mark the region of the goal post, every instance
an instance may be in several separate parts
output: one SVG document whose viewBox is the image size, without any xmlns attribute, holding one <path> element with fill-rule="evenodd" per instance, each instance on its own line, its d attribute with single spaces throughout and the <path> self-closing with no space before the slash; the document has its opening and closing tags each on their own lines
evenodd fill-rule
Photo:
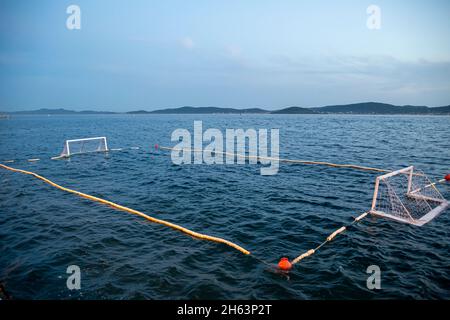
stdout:
<svg viewBox="0 0 450 320">
<path fill-rule="evenodd" d="M 391 172 L 376 178 L 375 187 L 370 213 L 374 215 L 402 222 L 420 226 L 427 223 L 436 217 L 441 213 L 449 206 L 449 202 L 445 200 L 434 184 L 428 178 L 423 172 L 416 170 L 411 166 L 406 168 Z"/>
<path fill-rule="evenodd" d="M 55 159 L 69 157 L 75 154 L 80 154 L 96 152 L 104 152 L 109 151 L 106 137 L 93 137 L 91 138 L 73 139 L 65 141 L 63 150 L 59 157 L 54 157 L 51 159 Z"/>
</svg>

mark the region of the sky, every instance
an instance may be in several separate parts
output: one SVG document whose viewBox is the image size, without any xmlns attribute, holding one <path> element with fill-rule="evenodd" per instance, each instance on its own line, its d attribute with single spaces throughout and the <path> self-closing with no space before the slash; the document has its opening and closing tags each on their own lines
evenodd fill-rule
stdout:
<svg viewBox="0 0 450 320">
<path fill-rule="evenodd" d="M 151 110 L 184 106 L 209 106 L 243 108 L 258 107 L 274 110 L 289 106 L 312 107 L 370 101 L 375 101 L 403 105 L 441 106 L 450 104 L 450 1 L 384 0 L 303 1 L 299 0 L 196 0 L 133 1 L 96 0 L 50 1 L 2 0 L 0 4 L 0 111 L 14 111 L 47 108 L 64 108 L 74 110 L 107 110 L 112 111 Z M 81 11 L 81 29 L 67 29 L 66 22 L 70 15 L 66 11 L 70 5 L 77 5 Z M 380 8 L 380 29 L 368 29 L 367 22 L 371 15 L 366 10 L 371 4 Z"/>
</svg>

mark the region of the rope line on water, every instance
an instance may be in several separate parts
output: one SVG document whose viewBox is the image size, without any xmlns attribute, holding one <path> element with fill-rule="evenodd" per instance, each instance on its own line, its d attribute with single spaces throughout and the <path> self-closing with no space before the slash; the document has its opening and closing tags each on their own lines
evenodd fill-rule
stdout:
<svg viewBox="0 0 450 320">
<path fill-rule="evenodd" d="M 322 165 L 331 167 L 346 168 L 366 171 L 383 172 L 385 173 L 393 171 L 389 170 L 371 167 L 355 165 L 351 164 L 339 164 L 327 162 L 320 161 L 302 160 L 289 159 L 270 157 L 247 155 L 236 154 L 228 152 L 216 151 L 211 152 L 214 153 L 235 157 L 249 159 L 257 159 L 272 161 L 276 161 L 288 163 L 293 163 L 309 165 Z M 203 150 L 187 148 L 174 148 L 170 147 L 158 146 L 158 148 L 162 150 L 175 151 L 182 151 L 203 152 Z"/>
<path fill-rule="evenodd" d="M 237 250 L 246 255 L 250 255 L 250 252 L 242 247 L 232 242 L 219 237 L 215 237 L 199 233 L 193 231 L 173 223 L 163 220 L 155 218 L 141 212 L 115 203 L 107 200 L 90 195 L 68 188 L 59 185 L 48 179 L 33 172 L 23 170 L 14 168 L 1 164 L 0 163 L 0 167 L 1 167 L 7 170 L 24 174 L 30 175 L 54 187 L 59 189 L 79 196 L 86 199 L 113 207 L 113 208 L 140 216 L 152 222 L 166 226 L 182 232 L 196 238 L 224 244 L 229 246 Z"/>
<path fill-rule="evenodd" d="M 364 212 L 364 213 L 355 218 L 352 223 L 347 226 L 344 226 L 338 229 L 332 233 L 327 237 L 325 241 L 324 241 L 314 249 L 311 249 L 300 255 L 293 260 L 292 260 L 291 264 L 294 265 L 298 263 L 303 260 L 303 259 L 312 255 L 316 252 L 323 246 L 329 242 L 331 242 L 338 234 L 342 233 L 347 230 L 347 228 L 353 225 L 354 224 L 359 222 L 366 217 L 369 213 L 370 212 Z"/>
<path fill-rule="evenodd" d="M 33 158 L 27 159 L 29 158 L 9 159 L 1 161 L 0 162 L 4 163 L 8 163 L 25 162 L 34 162 L 46 160 L 58 160 L 68 158 L 70 157 L 57 156 L 53 156 L 55 157 L 45 158 Z M 127 147 L 125 148 L 112 148 L 105 151 L 103 152 L 108 152 L 125 151 L 129 149 L 130 150 L 138 150 L 142 148 L 140 147 Z"/>
</svg>

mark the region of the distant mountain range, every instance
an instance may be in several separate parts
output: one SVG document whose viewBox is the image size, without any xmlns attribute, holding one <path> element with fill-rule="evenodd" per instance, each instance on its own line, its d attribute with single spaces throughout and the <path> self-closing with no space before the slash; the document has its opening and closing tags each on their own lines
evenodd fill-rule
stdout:
<svg viewBox="0 0 450 320">
<path fill-rule="evenodd" d="M 293 106 L 294 107 L 289 107 L 279 110 L 269 112 L 272 114 L 313 114 L 318 113 L 311 108 L 305 108 Z"/>
<path fill-rule="evenodd" d="M 295 106 L 289 107 L 274 111 L 257 108 L 238 109 L 234 108 L 206 107 L 196 107 L 186 106 L 178 108 L 167 109 L 163 109 L 152 111 L 141 110 L 126 112 L 126 114 L 134 114 L 138 115 L 143 114 L 387 114 L 391 115 L 396 114 L 444 115 L 450 115 L 450 106 L 434 107 L 404 105 L 406 106 L 398 106 L 389 104 L 373 102 L 366 102 L 364 103 L 359 103 L 343 105 L 333 105 L 329 106 L 304 108 Z M 29 111 L 7 112 L 3 112 L 4 114 L 31 115 L 50 115 L 103 114 L 118 114 L 117 112 L 101 111 L 73 111 L 60 108 L 58 109 L 42 109 Z"/>
<path fill-rule="evenodd" d="M 86 114 L 115 114 L 115 112 L 103 111 L 93 111 L 89 110 L 81 111 L 76 111 L 64 109 L 63 108 L 53 109 L 42 108 L 42 109 L 26 111 L 6 112 L 0 112 L 0 113 L 7 114 L 14 114 L 21 115 L 19 114 L 30 115 L 55 115 Z"/>
<path fill-rule="evenodd" d="M 399 106 L 388 104 L 372 102 L 365 103 L 360 103 L 344 105 L 337 105 L 314 108 L 310 109 L 320 113 L 335 113 L 358 114 L 450 114 L 450 106 L 436 107 L 431 108 L 426 106 L 410 106 L 412 105 Z"/>
<path fill-rule="evenodd" d="M 269 111 L 258 108 L 239 109 L 231 108 L 209 107 L 196 107 L 186 106 L 178 108 L 170 109 L 164 109 L 148 112 L 155 114 L 212 114 L 216 113 L 223 114 L 255 114 L 270 113 Z"/>
</svg>

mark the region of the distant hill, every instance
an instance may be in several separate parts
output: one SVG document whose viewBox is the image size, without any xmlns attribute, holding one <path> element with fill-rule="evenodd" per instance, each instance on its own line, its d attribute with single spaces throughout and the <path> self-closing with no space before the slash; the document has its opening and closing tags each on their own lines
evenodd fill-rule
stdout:
<svg viewBox="0 0 450 320">
<path fill-rule="evenodd" d="M 275 111 L 269 112 L 272 114 L 313 114 L 318 113 L 312 109 L 304 108 L 293 106 L 294 107 L 290 107 Z"/>
<path fill-rule="evenodd" d="M 434 114 L 450 114 L 450 105 L 448 106 L 444 106 L 440 107 L 430 108 L 430 112 Z"/>
<path fill-rule="evenodd" d="M 136 110 L 138 111 L 133 111 L 125 112 L 128 114 L 150 114 L 151 112 L 143 110 Z"/>
<path fill-rule="evenodd" d="M 212 107 L 197 107 L 185 106 L 185 107 L 157 110 L 149 113 L 156 114 L 215 114 L 258 114 L 269 113 L 269 111 L 257 108 L 241 109 L 228 108 Z"/>
<path fill-rule="evenodd" d="M 314 108 L 311 110 L 322 113 L 335 113 L 358 114 L 440 114 L 449 112 L 447 107 L 430 108 L 426 106 L 410 106 L 412 105 L 399 106 L 388 104 L 373 102 L 367 102 L 365 103 L 359 103 L 344 105 L 336 105 Z"/>
<path fill-rule="evenodd" d="M 11 112 L 14 114 L 75 114 L 76 112 L 71 110 L 61 109 L 63 108 L 57 109 L 50 109 L 44 108 L 43 109 L 24 111 Z"/>
<path fill-rule="evenodd" d="M 103 111 L 89 111 L 91 110 L 79 111 L 67 110 L 62 108 L 56 109 L 51 109 L 44 108 L 36 110 L 24 111 L 9 112 L 9 114 L 13 114 L 36 115 L 64 115 L 85 114 L 115 114 L 115 112 Z"/>
</svg>

